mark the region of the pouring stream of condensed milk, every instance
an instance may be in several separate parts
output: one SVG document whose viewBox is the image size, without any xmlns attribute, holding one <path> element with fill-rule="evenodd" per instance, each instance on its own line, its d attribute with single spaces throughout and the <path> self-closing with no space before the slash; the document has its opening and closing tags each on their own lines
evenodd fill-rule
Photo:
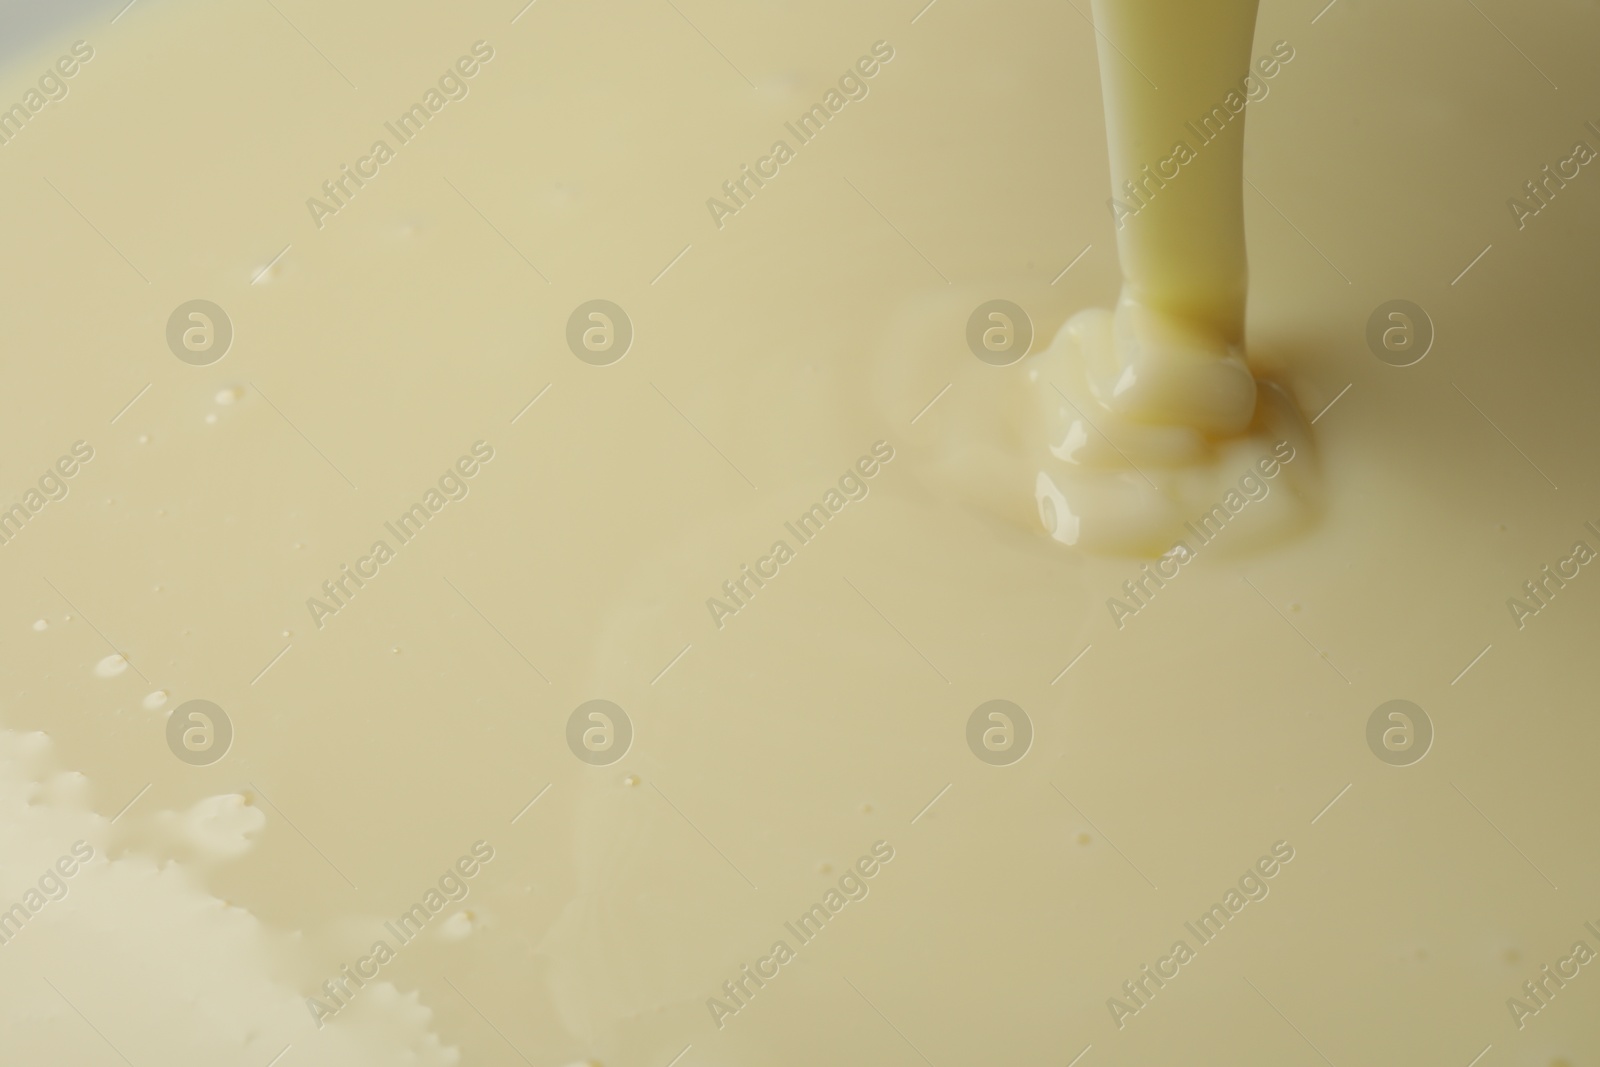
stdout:
<svg viewBox="0 0 1600 1067">
<path fill-rule="evenodd" d="M 1258 0 L 1223 0 L 1177 5 L 1157 0 L 1095 0 L 1094 9 L 1105 109 L 1122 290 L 1116 308 L 1082 310 L 1065 325 L 1050 348 L 1026 365 L 1045 433 L 1041 445 L 1051 454 L 1036 478 L 1035 493 L 1045 527 L 1057 541 L 1097 551 L 1154 555 L 1197 547 L 1187 525 L 1223 501 L 1242 476 L 1268 470 L 1290 490 L 1256 518 L 1253 541 L 1280 535 L 1302 522 L 1309 509 L 1313 469 L 1305 424 L 1284 392 L 1254 379 L 1243 354 L 1247 274 L 1243 204 L 1244 111 L 1289 49 L 1250 58 Z"/>
</svg>

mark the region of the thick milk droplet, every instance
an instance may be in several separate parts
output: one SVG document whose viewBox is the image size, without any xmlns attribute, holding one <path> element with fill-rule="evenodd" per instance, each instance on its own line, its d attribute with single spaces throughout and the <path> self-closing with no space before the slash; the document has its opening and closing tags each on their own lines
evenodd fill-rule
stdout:
<svg viewBox="0 0 1600 1067">
<path fill-rule="evenodd" d="M 155 710 L 165 705 L 169 698 L 169 693 L 165 690 L 156 690 L 146 695 L 141 702 L 142 707 L 148 710 Z"/>
<path fill-rule="evenodd" d="M 93 671 L 94 675 L 101 678 L 113 678 L 119 676 L 127 669 L 128 661 L 120 653 L 114 653 L 105 657 L 96 664 Z"/>
<path fill-rule="evenodd" d="M 48 621 L 43 618 L 38 619 L 32 624 L 32 628 L 36 631 L 43 631 L 47 629 L 49 625 Z"/>
<path fill-rule="evenodd" d="M 245 391 L 242 386 L 230 386 L 219 391 L 214 398 L 215 403 L 222 405 L 231 405 L 236 403 L 244 397 Z"/>
<path fill-rule="evenodd" d="M 475 923 L 475 918 L 472 912 L 464 910 L 453 914 L 440 925 L 439 936 L 443 939 L 449 941 L 457 941 L 465 939 L 473 930 Z"/>
</svg>

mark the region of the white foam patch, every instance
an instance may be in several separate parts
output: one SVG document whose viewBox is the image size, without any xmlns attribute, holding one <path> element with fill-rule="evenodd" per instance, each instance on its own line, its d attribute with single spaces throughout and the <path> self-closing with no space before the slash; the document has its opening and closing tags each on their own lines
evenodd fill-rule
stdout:
<svg viewBox="0 0 1600 1067">
<path fill-rule="evenodd" d="M 107 819 L 90 808 L 85 776 L 55 769 L 47 735 L 0 730 L 0 916 L 10 916 L 0 948 L 0 1019 L 8 1062 L 65 1063 L 115 1062 L 110 1046 L 133 1063 L 160 1063 L 181 1067 L 212 1067 L 220 1063 L 266 1064 L 291 1044 L 295 1067 L 455 1067 L 461 1057 L 432 1031 L 433 1014 L 415 993 L 403 993 L 387 982 L 372 982 L 338 1019 L 318 1031 L 290 975 L 316 970 L 302 939 L 267 928 L 253 914 L 210 895 L 190 868 L 133 854 L 107 855 L 113 831 Z M 162 813 L 214 853 L 238 848 L 262 828 L 261 813 L 238 796 L 224 795 L 202 801 L 183 813 Z"/>
<path fill-rule="evenodd" d="M 183 841 L 208 859 L 230 859 L 242 855 L 249 850 L 266 822 L 265 813 L 240 794 L 226 794 L 204 798 L 182 813 L 163 812 L 158 818 L 172 828 Z"/>
</svg>

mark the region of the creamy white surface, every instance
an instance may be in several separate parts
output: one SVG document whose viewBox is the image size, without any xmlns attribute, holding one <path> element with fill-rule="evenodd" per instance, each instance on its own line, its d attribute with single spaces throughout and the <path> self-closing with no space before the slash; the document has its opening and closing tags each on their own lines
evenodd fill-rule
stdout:
<svg viewBox="0 0 1600 1067">
<path fill-rule="evenodd" d="M 7 68 L 0 100 L 15 100 L 80 37 L 96 55 L 0 155 L 11 253 L 1 262 L 12 354 L 0 411 L 10 502 L 79 439 L 96 454 L 0 553 L 2 906 L 80 838 L 97 857 L 0 952 L 4 1046 L 22 1062 L 267 1064 L 426 1063 L 657 1065 L 847 1063 L 979 1062 L 1156 1062 L 1321 1063 L 1399 1062 L 1586 1065 L 1600 1057 L 1600 980 L 1591 965 L 1519 1032 L 1505 1002 L 1600 920 L 1593 705 L 1597 608 L 1589 565 L 1519 630 L 1505 603 L 1600 521 L 1594 454 L 1596 202 L 1588 167 L 1519 231 L 1505 200 L 1592 132 L 1594 9 L 1485 10 L 1561 88 L 1555 91 L 1471 6 L 1263 6 L 1251 57 L 1283 38 L 1297 53 L 1248 116 L 1245 211 L 1251 279 L 1244 347 L 1311 417 L 1351 386 L 1314 426 L 1322 511 L 1293 538 L 1264 538 L 1282 482 L 1118 629 L 1107 606 L 1141 561 L 1066 550 L 1037 529 L 1021 411 L 1030 361 L 995 369 L 972 358 L 962 332 L 974 306 L 1000 295 L 1027 308 L 1042 346 L 1079 308 L 1112 306 L 1119 290 L 1095 34 L 1066 6 L 861 8 L 540 3 L 392 10 L 140 2 Z M 303 1004 L 479 839 L 496 849 L 470 888 L 321 1031 Z M 1118 1031 L 1105 1003 L 1280 839 L 1296 856 L 1221 937 Z M 879 839 L 896 852 L 856 901 L 720 1031 L 706 1004 Z M 319 631 L 305 604 L 478 439 L 494 460 Z M 480 39 L 495 58 L 321 230 L 304 204 Z M 720 630 L 704 604 L 881 439 L 896 458 Z M 720 230 L 704 204 L 881 39 L 895 57 Z M 999 696 L 1025 707 L 1037 731 L 1030 754 L 1010 768 L 980 764 L 963 739 L 972 708 Z M 1396 696 L 1420 703 L 1438 731 L 1426 760 L 1394 769 L 1366 750 L 1367 715 Z M 221 763 L 190 768 L 166 749 L 166 714 L 194 697 L 224 706 L 238 734 Z M 1422 304 L 1438 331 L 1426 360 L 1395 369 L 1366 350 L 1367 316 L 1397 296 Z M 625 306 L 637 335 L 621 363 L 594 368 L 565 349 L 567 315 L 594 296 Z M 567 715 L 597 696 L 624 706 L 637 734 L 621 763 L 590 768 L 566 750 Z M 228 309 L 236 339 L 212 367 L 181 364 L 163 340 L 171 309 L 200 296 Z"/>
</svg>

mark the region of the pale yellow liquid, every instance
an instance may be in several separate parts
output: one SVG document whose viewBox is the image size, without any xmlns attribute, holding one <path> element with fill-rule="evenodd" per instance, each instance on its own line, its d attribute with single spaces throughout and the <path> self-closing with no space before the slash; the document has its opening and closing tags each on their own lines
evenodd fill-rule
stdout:
<svg viewBox="0 0 1600 1067">
<path fill-rule="evenodd" d="M 1519 1031 L 1505 1003 L 1600 921 L 1594 578 L 1588 565 L 1519 630 L 1505 603 L 1600 521 L 1592 434 L 1596 202 L 1587 168 L 1519 232 L 1504 201 L 1591 132 L 1596 13 L 1582 7 L 1487 12 L 1561 87 L 1556 91 L 1469 6 L 1262 8 L 1252 57 L 1287 39 L 1297 54 L 1248 113 L 1247 178 L 1243 203 L 1252 283 L 1243 337 L 1253 366 L 1290 387 L 1314 425 L 1322 517 L 1288 540 L 1255 536 L 1287 486 L 1280 479 L 1119 629 L 1108 607 L 1140 561 L 1068 550 L 1038 530 L 1022 420 L 1004 417 L 1029 368 L 982 365 L 963 340 L 972 308 L 999 295 L 1027 308 L 1042 345 L 1080 308 L 1113 306 L 1119 286 L 1094 32 L 1066 5 L 872 10 L 680 6 L 755 89 L 668 5 L 493 4 L 406 11 L 277 3 L 352 86 L 269 6 L 140 2 L 12 68 L 0 99 L 14 100 L 80 36 L 96 48 L 68 94 L 1 149 L 9 364 L 1 425 L 13 499 L 80 438 L 95 455 L 0 553 L 4 679 L 0 907 L 10 906 L 80 838 L 96 857 L 0 951 L 0 1022 L 6 1063 L 247 1065 L 464 1064 L 745 1065 L 1050 1063 L 1461 1064 L 1593 1065 L 1600 1055 L 1600 976 L 1591 963 Z M 495 848 L 470 887 L 320 1030 L 305 1004 L 480 839 Z M 304 204 L 480 39 L 495 58 L 320 231 Z M 479 439 L 495 458 L 320 631 L 305 605 Z M 895 57 L 719 231 L 704 204 L 881 39 Z M 1279 840 L 1296 851 L 1253 902 L 1119 1030 L 1106 1005 Z M 719 630 L 705 605 L 882 439 L 895 458 Z M 895 857 L 720 1030 L 707 1005 L 880 839 Z M 180 363 L 163 338 L 172 308 L 197 297 L 222 304 L 236 328 L 230 353 L 209 368 Z M 1416 366 L 1386 367 L 1363 340 L 1372 309 L 1397 297 L 1427 308 L 1438 338 Z M 237 734 L 224 760 L 191 768 L 166 749 L 166 714 L 195 697 L 226 708 Z M 596 296 L 625 306 L 637 333 L 623 361 L 590 367 L 566 350 L 567 316 Z M 1438 733 L 1420 764 L 1385 766 L 1363 740 L 1372 709 L 1397 697 L 1423 706 Z M 566 748 L 567 716 L 596 697 L 625 707 L 637 735 L 620 763 L 588 767 Z M 998 697 L 1026 708 L 1036 735 L 1020 763 L 990 767 L 964 741 L 971 710 Z M 120 648 L 133 666 L 103 678 L 95 667 Z"/>
</svg>

